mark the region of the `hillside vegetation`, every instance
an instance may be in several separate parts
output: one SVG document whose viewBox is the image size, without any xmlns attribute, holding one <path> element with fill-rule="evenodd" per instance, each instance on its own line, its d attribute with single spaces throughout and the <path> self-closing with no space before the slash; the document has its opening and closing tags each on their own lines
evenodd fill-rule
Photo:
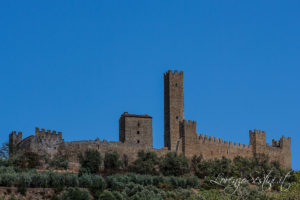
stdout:
<svg viewBox="0 0 300 200">
<path fill-rule="evenodd" d="M 78 173 L 59 173 L 52 171 L 59 169 L 63 170 L 68 169 L 68 157 L 61 156 L 51 159 L 29 152 L 19 157 L 10 158 L 2 156 L 0 163 L 0 199 L 30 199 L 28 192 L 36 190 L 40 199 L 59 200 L 128 200 L 146 200 L 150 199 L 159 200 L 206 200 L 215 199 L 219 200 L 242 199 L 261 199 L 266 200 L 277 199 L 300 199 L 300 172 L 281 169 L 278 163 L 269 161 L 265 155 L 257 155 L 252 159 L 237 157 L 232 161 L 226 158 L 211 160 L 203 160 L 202 156 L 196 156 L 190 161 L 182 155 L 171 153 L 159 158 L 155 153 L 140 151 L 136 160 L 129 164 L 127 159 L 113 152 L 102 155 L 97 150 L 89 150 L 78 155 L 78 159 L 81 166 Z M 35 169 L 42 164 L 48 167 L 46 172 L 39 172 Z"/>
</svg>

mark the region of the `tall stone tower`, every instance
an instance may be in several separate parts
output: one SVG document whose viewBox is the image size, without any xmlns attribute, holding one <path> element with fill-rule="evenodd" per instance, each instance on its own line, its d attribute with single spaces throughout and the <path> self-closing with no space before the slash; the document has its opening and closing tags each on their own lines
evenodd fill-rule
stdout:
<svg viewBox="0 0 300 200">
<path fill-rule="evenodd" d="M 180 123 L 184 118 L 184 102 L 183 79 L 183 73 L 181 70 L 179 73 L 175 69 L 174 73 L 170 70 L 164 74 L 164 146 L 171 150 L 176 150 L 177 143 L 180 138 Z"/>
</svg>

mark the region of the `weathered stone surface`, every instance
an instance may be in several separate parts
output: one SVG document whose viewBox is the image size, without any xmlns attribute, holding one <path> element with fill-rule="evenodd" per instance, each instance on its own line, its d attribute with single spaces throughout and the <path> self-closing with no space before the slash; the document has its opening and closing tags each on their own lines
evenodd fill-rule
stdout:
<svg viewBox="0 0 300 200">
<path fill-rule="evenodd" d="M 170 70 L 164 74 L 164 143 L 166 148 L 167 146 L 169 150 L 175 151 L 177 147 L 180 136 L 179 124 L 184 118 L 184 102 L 183 79 L 183 72 L 174 71 L 174 73 Z"/>
<path fill-rule="evenodd" d="M 119 122 L 119 141 L 125 143 L 135 146 L 141 146 L 146 149 L 152 149 L 153 138 L 152 137 L 152 117 L 146 114 L 147 115 L 139 115 L 129 114 L 126 112 L 121 115 Z"/>
</svg>

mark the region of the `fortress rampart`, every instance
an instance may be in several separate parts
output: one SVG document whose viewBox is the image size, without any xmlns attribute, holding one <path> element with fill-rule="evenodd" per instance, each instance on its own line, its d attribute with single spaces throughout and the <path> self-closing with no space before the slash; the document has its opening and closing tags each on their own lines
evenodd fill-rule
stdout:
<svg viewBox="0 0 300 200">
<path fill-rule="evenodd" d="M 160 156 L 172 151 L 183 154 L 190 159 L 195 155 L 202 155 L 204 159 L 212 159 L 225 157 L 231 159 L 237 156 L 250 158 L 258 154 L 265 154 L 269 156 L 270 161 L 276 161 L 284 168 L 291 168 L 291 138 L 282 136 L 279 140 L 272 140 L 272 146 L 266 142 L 266 132 L 258 130 L 249 130 L 249 145 L 224 140 L 220 138 L 205 135 L 197 133 L 196 121 L 193 121 L 184 119 L 183 72 L 173 71 L 169 71 L 164 74 L 164 147 L 160 149 L 153 149 L 152 117 L 146 114 L 142 115 L 123 113 L 119 120 L 119 141 L 113 142 L 98 139 L 92 140 L 65 142 L 62 136 L 62 132 L 58 132 L 54 131 L 36 128 L 34 134 L 24 139 L 22 137 L 22 132 L 13 131 L 9 136 L 9 141 L 10 155 L 19 154 L 26 151 L 30 151 L 35 152 L 41 155 L 48 155 L 52 157 L 59 155 L 66 155 L 76 170 L 78 166 L 77 154 L 88 149 L 96 149 L 101 153 L 117 151 L 123 159 L 127 159 L 128 162 L 132 162 L 136 158 L 138 151 L 142 150 L 155 152 Z"/>
</svg>

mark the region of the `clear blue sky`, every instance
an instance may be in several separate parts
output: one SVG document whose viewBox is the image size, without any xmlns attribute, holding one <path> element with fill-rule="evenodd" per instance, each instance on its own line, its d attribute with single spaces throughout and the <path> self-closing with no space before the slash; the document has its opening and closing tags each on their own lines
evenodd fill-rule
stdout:
<svg viewBox="0 0 300 200">
<path fill-rule="evenodd" d="M 271 143 L 272 138 L 278 139 L 283 135 L 292 136 L 292 165 L 294 169 L 300 169 L 299 153 L 300 149 L 300 92 L 300 1 L 143 1 L 1 1 L 0 6 L 0 124 L 1 142 L 7 141 L 9 132 L 13 130 L 23 131 L 24 138 L 33 133 L 36 126 L 61 131 L 66 141 L 98 138 L 110 140 L 118 140 L 118 119 L 123 111 L 140 114 L 149 113 L 153 118 L 154 147 L 159 148 L 163 146 L 163 73 L 169 69 L 184 70 L 185 83 L 185 118 L 197 121 L 197 132 L 248 144 L 249 137 L 248 133 L 249 129 L 261 129 L 267 131 L 267 142 Z"/>
</svg>

